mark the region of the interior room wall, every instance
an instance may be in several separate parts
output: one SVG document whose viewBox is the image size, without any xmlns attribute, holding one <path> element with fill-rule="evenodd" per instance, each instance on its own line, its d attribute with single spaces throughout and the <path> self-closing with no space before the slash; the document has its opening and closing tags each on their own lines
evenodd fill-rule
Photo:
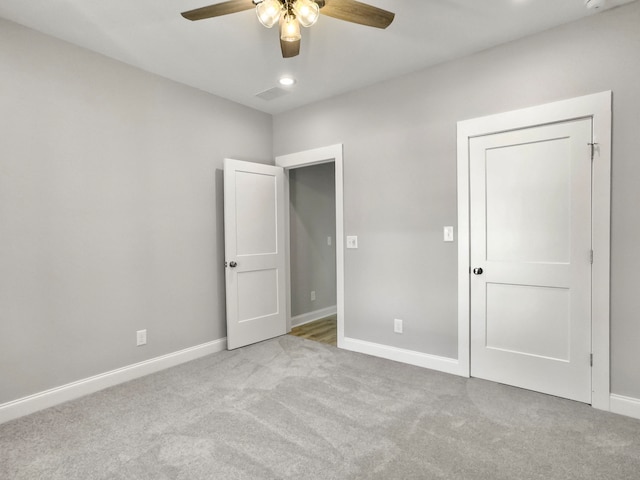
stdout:
<svg viewBox="0 0 640 480">
<path fill-rule="evenodd" d="M 289 170 L 290 201 L 290 250 L 291 272 L 291 313 L 293 317 L 336 306 L 336 260 L 335 239 L 336 229 L 335 206 L 335 169 L 333 162 Z M 311 291 L 316 293 L 315 300 L 311 300 Z M 331 237 L 331 245 L 328 244 L 327 237 Z"/>
<path fill-rule="evenodd" d="M 640 77 L 640 2 L 636 2 L 462 59 L 274 116 L 274 154 L 281 155 L 337 143 L 344 143 L 345 234 L 359 236 L 359 249 L 345 251 L 345 333 L 348 337 L 450 358 L 457 358 L 456 243 L 443 243 L 443 226 L 457 224 L 456 185 L 456 125 L 457 121 L 604 91 L 613 90 L 613 168 L 612 193 L 611 308 L 612 392 L 640 399 L 640 327 L 637 273 L 640 269 L 640 219 L 634 206 L 640 205 L 640 134 L 640 89 L 637 82 Z M 404 319 L 404 335 L 393 334 L 393 318 Z"/>
<path fill-rule="evenodd" d="M 97 374 L 225 337 L 222 201 L 222 160 L 226 157 L 259 162 L 272 159 L 272 117 L 142 71 L 0 19 L 0 357 L 0 399 L 2 403 Z M 135 331 L 147 328 L 149 344 L 137 348 Z"/>
</svg>

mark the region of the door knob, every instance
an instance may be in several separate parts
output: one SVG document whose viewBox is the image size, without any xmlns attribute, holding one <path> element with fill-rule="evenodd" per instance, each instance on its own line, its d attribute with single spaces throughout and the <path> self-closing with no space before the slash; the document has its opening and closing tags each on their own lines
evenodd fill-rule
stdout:
<svg viewBox="0 0 640 480">
<path fill-rule="evenodd" d="M 474 274 L 477 275 L 482 275 L 483 273 L 483 269 L 481 268 L 474 268 L 473 271 Z"/>
<path fill-rule="evenodd" d="M 231 261 L 229 264 L 230 267 L 233 268 L 237 267 L 237 263 L 235 261 Z"/>
</svg>

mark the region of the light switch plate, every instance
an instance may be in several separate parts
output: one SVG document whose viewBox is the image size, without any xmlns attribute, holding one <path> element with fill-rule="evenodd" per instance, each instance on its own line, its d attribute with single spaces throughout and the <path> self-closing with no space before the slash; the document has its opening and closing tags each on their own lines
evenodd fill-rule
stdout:
<svg viewBox="0 0 640 480">
<path fill-rule="evenodd" d="M 445 226 L 444 229 L 444 241 L 447 242 L 453 242 L 454 240 L 454 227 L 452 226 Z"/>
<path fill-rule="evenodd" d="M 357 249 L 358 247 L 358 237 L 356 236 L 348 236 L 346 237 L 347 241 L 347 249 Z"/>
</svg>

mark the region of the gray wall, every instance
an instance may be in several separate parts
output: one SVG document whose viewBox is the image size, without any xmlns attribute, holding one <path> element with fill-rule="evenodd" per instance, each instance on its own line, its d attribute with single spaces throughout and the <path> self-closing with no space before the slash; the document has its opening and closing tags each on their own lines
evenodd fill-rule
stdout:
<svg viewBox="0 0 640 480">
<path fill-rule="evenodd" d="M 334 162 L 290 170 L 290 212 L 291 302 L 292 306 L 291 315 L 296 316 L 336 305 L 336 263 L 335 236 L 336 232 L 335 203 L 335 171 Z M 310 291 L 316 291 L 316 300 L 311 302 Z M 329 235 L 333 241 L 330 247 L 327 241 Z"/>
<path fill-rule="evenodd" d="M 255 162 L 272 158 L 272 117 L 180 85 L 2 20 L 0 22 L 0 403 L 225 336 L 222 207 L 222 160 L 226 156 Z M 135 330 L 148 328 L 148 346 L 135 348 Z"/>
<path fill-rule="evenodd" d="M 612 392 L 640 398 L 640 300 L 638 290 L 640 219 L 636 208 L 640 203 L 640 2 L 635 3 L 456 61 L 319 103 L 274 117 L 274 153 L 278 155 L 344 142 L 345 212 L 345 234 L 359 234 L 359 249 L 345 251 L 345 334 L 350 337 L 447 357 L 457 357 L 456 244 L 442 242 L 442 226 L 456 224 L 456 121 L 608 90 L 614 91 L 612 215 L 612 342 Z M 393 334 L 392 318 L 405 319 L 405 334 Z"/>
</svg>

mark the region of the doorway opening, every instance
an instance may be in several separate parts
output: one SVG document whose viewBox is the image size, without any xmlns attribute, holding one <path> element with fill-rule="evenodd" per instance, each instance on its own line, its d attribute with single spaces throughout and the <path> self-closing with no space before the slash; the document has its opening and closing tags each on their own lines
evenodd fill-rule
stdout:
<svg viewBox="0 0 640 480">
<path fill-rule="evenodd" d="M 277 157 L 276 165 L 285 168 L 285 224 L 287 288 L 287 332 L 340 347 L 344 340 L 344 277 L 342 144 L 339 144 Z"/>
<path fill-rule="evenodd" d="M 289 273 L 291 282 L 290 295 L 291 321 L 291 334 L 336 346 L 337 342 L 336 300 L 335 199 L 335 161 L 292 169 L 288 172 L 289 198 Z"/>
</svg>

